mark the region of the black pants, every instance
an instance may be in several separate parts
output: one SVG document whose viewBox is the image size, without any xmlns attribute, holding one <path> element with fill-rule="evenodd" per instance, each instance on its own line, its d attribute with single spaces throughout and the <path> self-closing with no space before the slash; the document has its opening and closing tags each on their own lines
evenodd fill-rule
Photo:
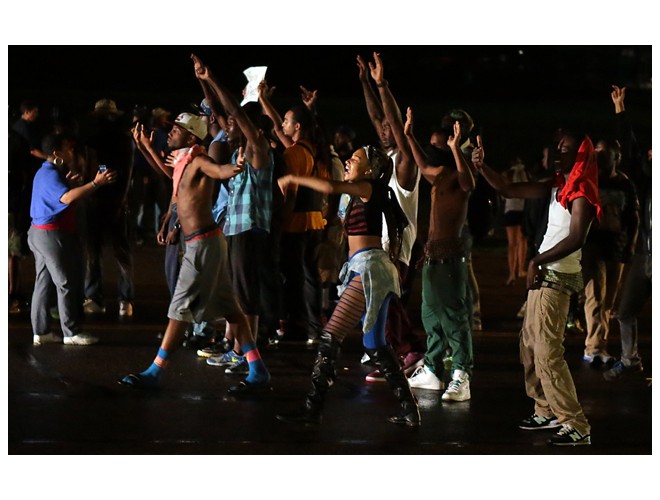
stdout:
<svg viewBox="0 0 660 500">
<path fill-rule="evenodd" d="M 302 233 L 283 233 L 281 241 L 281 265 L 284 278 L 283 295 L 283 304 L 286 323 L 286 336 L 288 340 L 304 340 L 317 338 L 321 330 L 321 302 L 322 290 L 318 267 L 318 247 L 321 240 L 322 231 L 316 230 Z"/>
</svg>

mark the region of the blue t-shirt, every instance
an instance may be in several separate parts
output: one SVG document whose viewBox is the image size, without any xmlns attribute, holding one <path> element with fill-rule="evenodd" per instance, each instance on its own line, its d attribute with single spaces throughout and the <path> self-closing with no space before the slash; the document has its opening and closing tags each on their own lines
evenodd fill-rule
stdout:
<svg viewBox="0 0 660 500">
<path fill-rule="evenodd" d="M 36 173 L 34 178 L 30 214 L 32 220 L 32 224 L 38 226 L 54 223 L 58 218 L 69 206 L 59 200 L 64 194 L 70 190 L 65 181 L 64 177 L 56 167 L 51 162 L 44 162 L 42 166 Z"/>
</svg>

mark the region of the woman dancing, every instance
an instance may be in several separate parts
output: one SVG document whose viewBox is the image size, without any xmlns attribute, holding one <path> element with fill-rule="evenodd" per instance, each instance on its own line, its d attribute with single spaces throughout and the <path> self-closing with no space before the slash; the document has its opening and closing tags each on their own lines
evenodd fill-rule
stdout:
<svg viewBox="0 0 660 500">
<path fill-rule="evenodd" d="M 319 424 L 325 395 L 336 379 L 336 362 L 343 339 L 362 321 L 363 343 L 367 352 L 383 374 L 401 404 L 399 414 L 388 418 L 388 422 L 413 427 L 421 425 L 417 404 L 395 354 L 385 340 L 385 325 L 389 300 L 393 294 L 400 295 L 399 279 L 394 264 L 401 245 L 401 235 L 408 221 L 387 184 L 392 173 L 392 160 L 381 150 L 372 146 L 366 146 L 357 150 L 346 162 L 344 182 L 316 178 L 287 175 L 277 180 L 284 195 L 300 186 L 329 194 L 343 194 L 339 212 L 348 235 L 349 259 L 343 266 L 340 277 L 342 283 L 339 288 L 340 299 L 330 319 L 321 332 L 318 352 L 312 373 L 312 387 L 306 398 L 303 408 L 295 413 L 277 415 L 278 419 L 286 422 L 310 424 Z M 389 255 L 381 248 L 383 215 L 386 220 L 391 243 Z"/>
</svg>

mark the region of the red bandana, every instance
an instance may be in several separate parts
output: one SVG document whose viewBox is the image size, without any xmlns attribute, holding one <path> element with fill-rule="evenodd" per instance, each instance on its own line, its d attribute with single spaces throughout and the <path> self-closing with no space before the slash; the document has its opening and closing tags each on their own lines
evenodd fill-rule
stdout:
<svg viewBox="0 0 660 500">
<path fill-rule="evenodd" d="M 568 178 L 564 184 L 564 176 L 560 173 L 556 174 L 556 187 L 561 189 L 557 198 L 560 204 L 565 208 L 574 200 L 581 197 L 585 197 L 597 210 L 596 217 L 600 221 L 602 211 L 598 188 L 598 170 L 593 143 L 587 135 L 581 145 L 578 151 L 575 163 Z"/>
</svg>

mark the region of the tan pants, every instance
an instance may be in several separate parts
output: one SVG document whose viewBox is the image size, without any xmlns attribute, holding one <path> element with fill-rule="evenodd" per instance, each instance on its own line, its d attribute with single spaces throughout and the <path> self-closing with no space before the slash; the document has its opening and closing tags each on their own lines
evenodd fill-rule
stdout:
<svg viewBox="0 0 660 500">
<path fill-rule="evenodd" d="M 607 351 L 607 341 L 609 334 L 609 324 L 613 306 L 620 283 L 623 267 L 622 263 L 605 261 L 595 258 L 583 259 L 583 277 L 585 284 L 585 305 L 584 305 L 587 335 L 585 342 L 585 354 L 598 353 L 603 353 Z"/>
<path fill-rule="evenodd" d="M 548 418 L 553 415 L 558 418 L 560 423 L 570 425 L 584 435 L 590 433 L 590 427 L 579 404 L 574 383 L 564 356 L 563 339 L 570 298 L 565 293 L 549 288 L 543 288 L 536 290 L 530 290 L 527 299 L 527 307 L 523 326 L 520 336 L 520 356 L 524 369 L 525 383 L 527 395 L 535 400 L 535 413 Z"/>
</svg>

